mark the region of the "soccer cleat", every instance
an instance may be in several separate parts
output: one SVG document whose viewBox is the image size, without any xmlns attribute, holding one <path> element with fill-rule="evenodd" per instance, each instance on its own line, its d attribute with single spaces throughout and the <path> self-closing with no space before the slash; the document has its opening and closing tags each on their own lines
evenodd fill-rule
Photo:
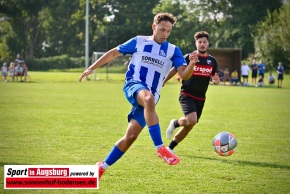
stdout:
<svg viewBox="0 0 290 194">
<path fill-rule="evenodd" d="M 98 176 L 98 180 L 100 180 L 101 176 L 104 174 L 105 170 L 106 169 L 103 169 L 101 165 L 103 163 L 101 162 L 97 162 L 96 164 L 98 169 L 99 175 Z"/>
<path fill-rule="evenodd" d="M 166 137 L 167 139 L 171 139 L 172 136 L 175 129 L 174 125 L 174 121 L 176 120 L 172 119 L 170 122 L 168 127 L 166 131 Z"/>
<path fill-rule="evenodd" d="M 173 154 L 175 154 L 175 151 L 171 149 L 168 147 L 165 148 Z"/>
<path fill-rule="evenodd" d="M 178 163 L 179 163 L 180 160 L 179 159 L 176 155 L 172 153 L 164 146 L 162 146 L 157 152 L 158 156 L 163 159 L 166 163 L 170 165 L 174 165 Z"/>
</svg>

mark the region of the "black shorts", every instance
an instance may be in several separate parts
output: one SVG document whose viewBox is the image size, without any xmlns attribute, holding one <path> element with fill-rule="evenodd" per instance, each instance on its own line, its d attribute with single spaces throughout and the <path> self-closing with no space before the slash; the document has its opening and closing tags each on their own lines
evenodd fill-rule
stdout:
<svg viewBox="0 0 290 194">
<path fill-rule="evenodd" d="M 183 112 L 185 116 L 193 112 L 196 112 L 197 116 L 197 123 L 201 116 L 203 109 L 205 101 L 203 100 L 198 100 L 191 97 L 189 97 L 183 94 L 181 94 L 179 98 L 180 105 Z"/>
<path fill-rule="evenodd" d="M 252 78 L 257 78 L 257 72 L 252 72 Z"/>
</svg>

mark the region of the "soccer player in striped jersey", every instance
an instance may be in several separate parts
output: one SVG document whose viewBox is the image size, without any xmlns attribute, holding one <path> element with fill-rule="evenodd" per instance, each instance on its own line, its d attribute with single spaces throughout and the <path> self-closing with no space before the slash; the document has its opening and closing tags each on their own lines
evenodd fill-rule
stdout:
<svg viewBox="0 0 290 194">
<path fill-rule="evenodd" d="M 206 98 L 206 94 L 211 77 L 214 84 L 219 84 L 220 80 L 218 74 L 218 65 L 216 59 L 212 56 L 207 53 L 207 51 L 209 44 L 209 34 L 203 30 L 199 32 L 195 33 L 194 37 L 198 55 L 198 62 L 196 63 L 190 79 L 182 81 L 182 83 L 179 100 L 184 116 L 176 120 L 175 119 L 171 120 L 166 132 L 166 138 L 171 139 L 176 128 L 181 127 L 172 140 L 167 148 L 169 150 L 174 153 L 173 149 L 186 137 L 193 127 L 198 121 L 201 116 L 204 105 Z M 173 68 L 169 74 L 164 83 L 164 84 L 177 73 Z M 185 58 L 188 64 L 190 62 L 189 55 L 186 55 Z"/>
<path fill-rule="evenodd" d="M 132 57 L 129 63 L 127 71 L 125 75 L 124 92 L 127 99 L 132 105 L 132 109 L 128 116 L 128 126 L 125 135 L 116 142 L 112 149 L 103 162 L 97 162 L 97 166 L 99 170 L 99 179 L 107 168 L 115 163 L 129 148 L 137 138 L 143 128 L 147 125 L 150 136 L 157 151 L 157 155 L 170 165 L 174 165 L 179 162 L 179 158 L 166 149 L 161 138 L 161 133 L 158 116 L 156 112 L 155 107 L 160 97 L 160 90 L 165 79 L 173 66 L 184 80 L 190 79 L 194 66 L 198 59 L 197 53 L 191 53 L 189 56 L 189 63 L 187 64 L 180 49 L 166 40 L 170 34 L 177 19 L 170 13 L 158 13 L 153 20 L 152 26 L 153 34 L 150 36 L 137 36 L 118 46 L 112 49 L 107 52 L 95 62 L 86 70 L 82 74 L 79 79 L 80 82 L 83 77 L 91 73 L 94 69 L 103 65 L 122 55 L 130 54 Z"/>
</svg>

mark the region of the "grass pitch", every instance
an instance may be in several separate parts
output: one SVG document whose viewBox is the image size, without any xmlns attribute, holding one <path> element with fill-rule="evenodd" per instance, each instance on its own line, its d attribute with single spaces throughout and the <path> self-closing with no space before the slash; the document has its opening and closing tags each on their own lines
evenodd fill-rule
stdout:
<svg viewBox="0 0 290 194">
<path fill-rule="evenodd" d="M 146 127 L 133 145 L 118 162 L 109 168 L 100 181 L 100 190 L 5 190 L 5 193 L 114 193 L 225 193 L 290 193 L 290 124 L 289 120 L 290 112 L 290 76 L 286 75 L 281 89 L 275 86 L 262 88 L 231 86 L 218 86 L 210 85 L 207 95 L 207 99 L 201 119 L 185 140 L 176 147 L 176 152 L 182 161 L 177 166 L 169 166 L 157 157 L 155 149 Z M 85 81 L 81 83 L 77 82 L 80 73 L 40 72 L 30 72 L 31 82 L 23 83 L 10 82 L 6 83 L 0 83 L 0 150 L 1 174 L 0 191 L 3 192 L 4 185 L 3 166 L 7 164 L 37 164 L 79 165 L 92 164 L 105 158 L 115 142 L 123 135 L 127 126 L 127 115 L 131 108 L 122 91 L 124 75 L 114 74 L 108 75 L 108 81 L 106 74 L 98 74 L 100 81 Z M 163 88 L 157 108 L 164 142 L 167 146 L 170 140 L 165 139 L 165 131 L 170 120 L 182 116 L 178 100 L 178 96 L 180 85 L 173 80 Z M 213 137 L 220 131 L 229 131 L 236 136 L 238 143 L 236 153 L 228 157 L 219 156 L 213 150 L 211 143 Z"/>
</svg>

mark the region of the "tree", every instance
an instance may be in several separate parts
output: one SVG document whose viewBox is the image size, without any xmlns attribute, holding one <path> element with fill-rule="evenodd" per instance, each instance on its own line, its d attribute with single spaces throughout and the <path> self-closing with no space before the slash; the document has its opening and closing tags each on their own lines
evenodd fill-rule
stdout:
<svg viewBox="0 0 290 194">
<path fill-rule="evenodd" d="M 281 61 L 287 69 L 290 69 L 290 59 L 289 55 L 290 51 L 290 27 L 289 23 L 290 19 L 290 4 L 284 4 L 280 9 L 275 11 L 272 13 L 269 12 L 265 20 L 258 23 L 255 27 L 255 32 L 257 33 L 252 34 L 254 41 L 255 45 L 256 57 L 261 58 L 269 64 L 272 69 L 276 67 L 279 61 Z"/>
<path fill-rule="evenodd" d="M 159 11 L 172 13 L 177 17 L 178 21 L 168 40 L 177 45 L 182 49 L 184 53 L 191 52 L 194 48 L 194 43 L 193 36 L 196 31 L 205 30 L 210 33 L 210 46 L 215 48 L 230 47 L 243 49 L 243 58 L 254 52 L 254 43 L 251 35 L 255 29 L 249 26 L 255 26 L 257 22 L 262 21 L 267 14 L 267 10 L 271 13 L 281 6 L 281 0 L 274 1 L 270 0 L 262 0 L 258 1 L 246 0 L 153 0 L 147 1 L 125 0 L 89 0 L 90 13 L 89 18 L 90 22 L 89 29 L 89 51 L 106 51 L 136 35 L 150 35 L 152 32 L 151 26 L 154 15 Z M 85 8 L 86 0 L 73 1 L 69 0 L 60 0 L 56 1 L 46 0 L 1 0 L 0 12 L 5 20 L 5 24 L 1 21 L 0 25 L 4 25 L 7 34 L 0 38 L 0 45 L 4 53 L 14 56 L 18 53 L 22 54 L 26 58 L 37 58 L 61 55 L 76 56 L 74 57 L 84 56 L 85 48 Z"/>
<path fill-rule="evenodd" d="M 267 14 L 268 10 L 271 13 L 283 5 L 281 0 L 274 1 L 270 0 L 255 1 L 249 0 L 201 0 L 200 9 L 204 10 L 204 14 L 208 14 L 206 18 L 213 18 L 214 22 L 217 28 L 213 27 L 214 36 L 210 36 L 214 39 L 214 47 L 222 47 L 243 48 L 242 58 L 247 58 L 249 54 L 254 53 L 254 44 L 251 38 L 251 25 L 255 25 L 257 22 L 262 21 Z"/>
<path fill-rule="evenodd" d="M 0 61 L 9 60 L 11 54 L 7 44 L 8 39 L 14 37 L 12 36 L 16 36 L 15 35 L 13 31 L 12 27 L 8 21 L 6 16 L 4 14 L 0 14 Z"/>
<path fill-rule="evenodd" d="M 254 44 L 251 35 L 252 30 L 250 26 L 255 24 L 260 21 L 262 21 L 267 14 L 267 9 L 271 13 L 282 5 L 282 1 L 280 0 L 275 1 L 269 0 L 254 1 L 250 0 L 177 0 L 173 1 L 167 0 L 162 0 L 161 5 L 156 8 L 156 10 L 166 11 L 174 13 L 179 16 L 179 21 L 177 25 L 177 29 L 175 29 L 170 39 L 174 39 L 174 43 L 181 46 L 183 51 L 187 52 L 191 51 L 192 47 L 194 46 L 193 41 L 193 36 L 196 31 L 204 30 L 210 32 L 210 46 L 216 48 L 223 48 L 227 47 L 232 48 L 243 48 L 243 58 L 247 58 L 250 54 L 254 52 Z"/>
<path fill-rule="evenodd" d="M 50 5 L 54 5 L 48 0 L 25 0 L 21 1 L 13 0 L 2 0 L 1 5 L 0 12 L 3 13 L 12 27 L 15 34 L 15 36 L 10 36 L 7 41 L 7 47 L 11 50 L 13 55 L 16 56 L 16 53 L 21 53 L 24 57 L 33 58 L 35 49 L 37 45 L 39 38 L 42 33 L 41 23 L 44 21 L 39 18 L 40 13 L 47 7 Z"/>
<path fill-rule="evenodd" d="M 229 30 L 234 32 L 230 38 L 230 39 L 235 46 L 243 49 L 243 58 L 246 58 L 250 54 L 254 52 L 254 43 L 252 38 L 251 40 L 251 26 L 256 24 L 258 22 L 263 20 L 266 16 L 269 11 L 271 13 L 282 6 L 282 1 L 276 0 L 278 1 L 267 0 L 259 1 L 255 1 L 247 0 L 249 1 L 239 0 L 231 0 L 233 7 L 229 13 L 233 16 L 225 24 L 225 31 Z M 227 42 L 225 38 L 225 43 Z"/>
<path fill-rule="evenodd" d="M 104 44 L 104 40 L 100 45 L 99 51 L 104 51 L 110 49 L 127 40 L 137 35 L 148 35 L 152 34 L 151 25 L 153 21 L 153 16 L 152 10 L 160 0 L 143 1 L 129 0 L 121 0 L 117 1 L 113 0 L 107 0 L 105 5 L 100 9 L 104 9 L 106 14 L 103 18 L 105 25 L 103 30 L 105 43 Z M 98 42 L 102 40 L 98 40 Z"/>
</svg>

